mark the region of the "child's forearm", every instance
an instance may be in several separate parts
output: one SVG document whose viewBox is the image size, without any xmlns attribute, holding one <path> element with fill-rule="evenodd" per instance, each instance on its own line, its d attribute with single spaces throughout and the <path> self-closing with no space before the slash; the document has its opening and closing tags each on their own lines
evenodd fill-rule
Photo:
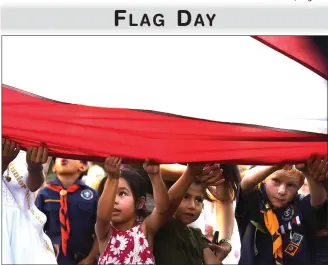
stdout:
<svg viewBox="0 0 328 265">
<path fill-rule="evenodd" d="M 111 178 L 110 175 L 106 181 L 103 192 L 99 200 L 98 205 L 97 214 L 97 218 L 106 221 L 110 222 L 112 217 L 112 214 L 114 206 L 116 194 L 117 189 L 119 180 L 118 178 Z"/>
<path fill-rule="evenodd" d="M 217 220 L 217 227 L 220 233 L 219 234 L 219 239 L 231 239 L 233 231 L 234 225 L 234 211 L 233 202 L 226 201 L 222 202 L 221 201 L 217 201 L 216 203 L 215 201 Z"/>
<path fill-rule="evenodd" d="M 246 173 L 241 182 L 241 188 L 244 194 L 252 192 L 256 187 L 256 186 L 264 180 L 270 175 L 278 169 L 276 166 L 257 166 Z"/>
<path fill-rule="evenodd" d="M 188 166 L 177 164 L 163 164 L 165 165 L 160 165 L 160 169 L 162 178 L 166 181 L 170 181 L 174 182 L 178 180 L 185 171 L 187 167 Z"/>
<path fill-rule="evenodd" d="M 314 207 L 319 207 L 323 205 L 326 201 L 327 199 L 327 193 L 322 183 L 318 181 L 311 177 L 307 177 L 308 186 L 311 197 L 311 205 Z"/>
<path fill-rule="evenodd" d="M 42 171 L 38 173 L 30 172 L 29 172 L 26 180 L 26 184 L 29 190 L 33 192 L 37 191 L 43 184 L 45 180 L 45 177 L 43 171 Z"/>
<path fill-rule="evenodd" d="M 99 252 L 99 245 L 97 237 L 95 235 L 91 251 L 90 252 L 88 255 L 88 256 L 90 259 L 91 260 L 94 262 L 97 258 L 97 256 Z"/>
<path fill-rule="evenodd" d="M 158 213 L 161 214 L 166 214 L 168 210 L 169 206 L 169 200 L 168 193 L 166 187 L 162 178 L 159 173 L 159 175 L 153 176 L 154 175 L 149 175 L 149 177 L 151 181 L 153 189 L 153 194 L 155 203 L 155 207 Z"/>
<path fill-rule="evenodd" d="M 213 193 L 211 192 L 214 196 L 215 198 L 216 199 L 222 202 L 229 202 L 233 203 L 235 194 L 234 190 L 231 184 L 229 183 L 225 183 L 222 185 L 220 185 L 215 188 L 216 190 L 217 191 Z"/>
<path fill-rule="evenodd" d="M 190 186 L 193 182 L 194 181 L 194 177 L 192 171 L 187 167 L 183 174 L 182 175 L 169 190 L 168 193 L 169 198 L 170 210 L 171 210 L 175 212 L 176 209 L 180 204 L 184 195 L 187 191 Z"/>
</svg>

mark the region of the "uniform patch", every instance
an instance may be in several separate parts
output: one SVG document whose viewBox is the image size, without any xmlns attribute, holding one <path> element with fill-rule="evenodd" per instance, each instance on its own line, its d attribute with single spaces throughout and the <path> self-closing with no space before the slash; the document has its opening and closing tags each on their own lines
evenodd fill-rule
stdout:
<svg viewBox="0 0 328 265">
<path fill-rule="evenodd" d="M 306 197 L 305 196 L 304 194 L 300 194 L 298 195 L 300 200 L 302 200 Z"/>
<path fill-rule="evenodd" d="M 294 245 L 293 243 L 289 243 L 286 249 L 285 248 L 285 252 L 291 256 L 294 256 L 296 253 L 298 249 L 298 246 Z"/>
<path fill-rule="evenodd" d="M 299 246 L 303 238 L 303 235 L 297 234 L 299 233 L 294 233 L 292 239 L 291 238 L 291 243 L 296 244 L 294 245 Z"/>
<path fill-rule="evenodd" d="M 285 221 L 290 221 L 292 218 L 294 214 L 294 207 L 291 205 L 287 207 L 284 211 L 282 216 L 282 220 Z"/>
<path fill-rule="evenodd" d="M 81 197 L 86 200 L 91 200 L 94 196 L 93 192 L 89 189 L 84 189 L 86 190 L 82 190 L 81 193 Z"/>
</svg>

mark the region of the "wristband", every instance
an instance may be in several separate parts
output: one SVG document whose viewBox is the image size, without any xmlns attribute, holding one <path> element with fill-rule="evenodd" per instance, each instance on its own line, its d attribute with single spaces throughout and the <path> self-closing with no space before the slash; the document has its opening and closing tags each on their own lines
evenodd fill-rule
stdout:
<svg viewBox="0 0 328 265">
<path fill-rule="evenodd" d="M 230 252 L 232 249 L 231 241 L 228 239 L 221 239 L 218 243 L 218 245 L 223 244 L 228 244 L 230 247 Z"/>
<path fill-rule="evenodd" d="M 43 170 L 43 165 L 41 164 L 40 166 L 33 168 L 32 168 L 28 166 L 27 170 L 28 170 L 29 173 L 34 174 L 38 174 L 42 172 Z"/>
</svg>

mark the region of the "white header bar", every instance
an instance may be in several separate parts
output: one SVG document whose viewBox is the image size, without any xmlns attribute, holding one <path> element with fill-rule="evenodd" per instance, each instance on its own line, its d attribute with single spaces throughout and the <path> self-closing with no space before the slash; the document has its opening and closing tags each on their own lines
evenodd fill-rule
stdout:
<svg viewBox="0 0 328 265">
<path fill-rule="evenodd" d="M 12 1 L 2 6 L 1 22 L 2 34 L 62 34 L 66 35 L 75 34 L 93 34 L 97 35 L 108 34 L 145 34 L 150 35 L 161 34 L 166 35 L 170 34 L 177 35 L 185 34 L 208 35 L 328 35 L 328 0 L 315 0 L 311 1 L 301 0 L 255 1 L 248 2 L 242 1 L 207 1 L 203 3 L 192 1 L 167 2 L 146 1 L 129 3 L 121 2 L 106 3 L 102 0 L 95 3 L 71 1 L 67 2 L 59 1 L 51 3 L 44 2 L 40 3 L 21 3 Z"/>
</svg>

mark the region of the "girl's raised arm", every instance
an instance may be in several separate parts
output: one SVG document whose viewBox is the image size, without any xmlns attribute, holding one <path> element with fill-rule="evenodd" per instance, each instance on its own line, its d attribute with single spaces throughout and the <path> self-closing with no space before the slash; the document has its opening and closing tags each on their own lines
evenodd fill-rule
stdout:
<svg viewBox="0 0 328 265">
<path fill-rule="evenodd" d="M 152 212 L 145 220 L 143 224 L 147 237 L 155 235 L 158 230 L 162 227 L 167 219 L 167 214 L 169 207 L 169 200 L 166 186 L 165 185 L 160 173 L 160 167 L 158 164 L 154 165 L 150 164 L 150 160 L 146 160 L 143 166 L 149 177 L 152 184 L 155 204 L 155 207 Z"/>
<path fill-rule="evenodd" d="M 97 218 L 95 227 L 96 235 L 100 243 L 106 239 L 110 236 L 110 222 L 112 218 L 112 212 L 114 207 L 117 189 L 119 181 L 120 173 L 120 168 L 122 160 L 121 158 L 111 156 L 105 159 L 104 167 L 108 175 L 103 191 L 98 203 Z"/>
</svg>

